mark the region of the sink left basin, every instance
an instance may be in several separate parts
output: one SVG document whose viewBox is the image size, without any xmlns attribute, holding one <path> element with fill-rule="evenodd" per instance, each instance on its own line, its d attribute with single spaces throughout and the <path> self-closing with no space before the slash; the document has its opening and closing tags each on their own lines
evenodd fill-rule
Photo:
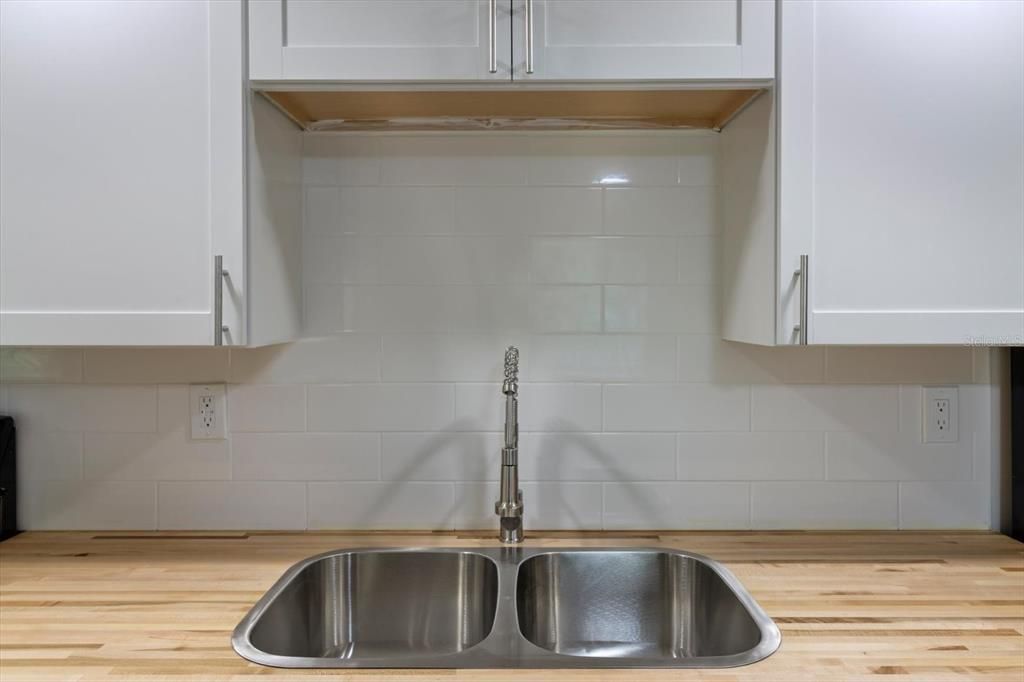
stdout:
<svg viewBox="0 0 1024 682">
<path fill-rule="evenodd" d="M 337 552 L 313 557 L 291 568 L 260 601 L 236 629 L 232 640 L 236 651 L 249 660 L 266 665 L 290 667 L 313 667 L 323 659 L 368 661 L 424 657 L 443 657 L 469 649 L 487 637 L 493 626 L 498 599 L 498 571 L 494 561 L 485 555 L 464 551 L 357 550 Z"/>
</svg>

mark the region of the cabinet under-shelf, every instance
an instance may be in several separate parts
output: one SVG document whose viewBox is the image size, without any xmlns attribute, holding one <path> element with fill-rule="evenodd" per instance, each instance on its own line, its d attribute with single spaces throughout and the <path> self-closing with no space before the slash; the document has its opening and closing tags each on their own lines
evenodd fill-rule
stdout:
<svg viewBox="0 0 1024 682">
<path fill-rule="evenodd" d="M 470 130 L 495 129 L 567 130 L 580 129 L 654 129 L 675 128 L 720 129 L 764 90 L 759 87 L 737 87 L 724 89 L 615 89 L 559 90 L 551 89 L 481 90 L 264 90 L 260 92 L 306 130 Z"/>
</svg>

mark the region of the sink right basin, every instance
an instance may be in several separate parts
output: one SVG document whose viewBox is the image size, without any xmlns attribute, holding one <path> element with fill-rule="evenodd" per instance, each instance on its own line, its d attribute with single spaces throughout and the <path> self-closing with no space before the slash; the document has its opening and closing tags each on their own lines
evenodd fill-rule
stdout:
<svg viewBox="0 0 1024 682">
<path fill-rule="evenodd" d="M 755 620 L 755 612 L 741 598 L 742 586 L 701 558 L 680 553 L 616 550 L 551 552 L 534 556 L 521 563 L 517 578 L 516 600 L 519 629 L 524 637 L 538 647 L 561 655 L 629 660 L 670 663 L 683 659 L 728 657 L 758 659 L 765 655 L 755 652 L 762 640 L 762 625 Z"/>
</svg>

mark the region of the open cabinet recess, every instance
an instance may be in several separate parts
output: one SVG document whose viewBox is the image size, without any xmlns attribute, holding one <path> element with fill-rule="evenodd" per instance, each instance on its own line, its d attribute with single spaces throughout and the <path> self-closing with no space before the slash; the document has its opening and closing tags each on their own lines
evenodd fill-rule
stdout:
<svg viewBox="0 0 1024 682">
<path fill-rule="evenodd" d="M 443 129 L 450 130 L 492 128 L 515 129 L 609 129 L 684 128 L 720 129 L 763 90 L 749 88 L 728 89 L 582 90 L 403 90 L 263 91 L 264 95 L 307 130 L 409 129 L 414 130 Z"/>
</svg>

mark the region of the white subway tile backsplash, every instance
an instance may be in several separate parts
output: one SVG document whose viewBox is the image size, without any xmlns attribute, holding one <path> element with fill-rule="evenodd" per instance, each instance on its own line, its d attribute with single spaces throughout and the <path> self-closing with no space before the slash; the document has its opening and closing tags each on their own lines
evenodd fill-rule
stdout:
<svg viewBox="0 0 1024 682">
<path fill-rule="evenodd" d="M 897 482 L 757 482 L 751 484 L 751 511 L 753 528 L 758 529 L 894 529 L 899 526 Z"/>
<path fill-rule="evenodd" d="M 138 480 L 149 481 L 172 480 L 228 480 L 231 473 L 228 443 L 222 440 L 192 441 L 184 430 L 158 433 L 84 433 L 83 438 L 83 477 L 87 480 Z"/>
<path fill-rule="evenodd" d="M 457 282 L 455 240 L 446 236 L 403 236 L 399 237 L 382 237 L 380 253 L 380 276 L 382 281 L 393 284 L 441 284 Z"/>
<path fill-rule="evenodd" d="M 306 387 L 302 385 L 282 385 L 232 384 L 228 390 L 228 429 L 233 432 L 255 432 L 304 431 L 306 424 Z"/>
<path fill-rule="evenodd" d="M 962 348 L 765 347 L 721 341 L 719 334 L 719 229 L 718 136 L 705 132 L 490 132 L 482 133 L 313 133 L 304 135 L 302 287 L 305 341 L 259 348 L 0 348 L 0 411 L 18 419 L 21 523 L 30 529 L 494 529 L 503 421 L 502 353 L 510 343 L 520 347 L 520 469 L 528 529 L 985 528 L 994 524 L 992 487 L 997 479 L 998 366 L 985 351 Z M 921 444 L 922 384 L 959 385 L 961 440 L 951 444 Z M 191 440 L 188 383 L 228 382 L 227 440 Z"/>
<path fill-rule="evenodd" d="M 448 186 L 501 185 L 523 185 L 526 181 L 528 160 L 524 152 L 524 141 L 515 135 L 480 134 L 463 136 L 395 135 L 381 138 L 381 183 L 387 185 L 444 185 Z"/>
<path fill-rule="evenodd" d="M 693 187 L 611 188 L 604 190 L 604 233 L 608 235 L 662 235 L 685 236 L 708 235 L 717 232 L 717 192 L 714 186 Z"/>
<path fill-rule="evenodd" d="M 558 530 L 593 530 L 601 528 L 602 496 L 601 484 L 592 483 L 569 483 L 525 482 L 521 485 L 525 500 L 529 500 L 529 507 L 524 508 L 524 523 L 527 528 Z"/>
<path fill-rule="evenodd" d="M 668 529 L 679 528 L 702 529 L 743 529 L 749 527 L 749 486 L 745 483 L 702 483 L 678 482 L 656 483 L 617 482 L 604 484 L 604 527 L 610 529 Z"/>
<path fill-rule="evenodd" d="M 450 335 L 424 334 L 386 335 L 382 337 L 382 379 L 387 382 L 395 381 L 402 382 L 460 381 L 499 382 L 503 379 L 503 354 L 506 346 L 514 344 L 525 352 L 523 340 L 507 335 L 454 334 Z"/>
<path fill-rule="evenodd" d="M 602 283 L 644 284 L 673 283 L 677 280 L 678 267 L 677 256 L 677 241 L 671 238 L 647 237 L 606 237 L 600 239 L 603 247 L 603 264 Z"/>
<path fill-rule="evenodd" d="M 530 384 L 520 384 L 519 424 L 522 431 L 588 432 L 601 431 L 601 386 L 596 384 Z M 494 383 L 481 384 L 457 384 L 455 397 L 456 405 L 456 428 L 465 431 L 499 431 L 503 429 L 504 403 L 498 386 Z"/>
<path fill-rule="evenodd" d="M 719 242 L 715 236 L 686 236 L 678 238 L 678 280 L 680 284 L 709 286 L 717 284 L 716 280 L 719 260 Z"/>
<path fill-rule="evenodd" d="M 382 438 L 382 478 L 386 480 L 424 481 L 444 480 L 455 481 L 461 480 L 482 481 L 496 478 L 499 470 L 501 439 L 498 433 L 461 433 L 446 431 L 421 433 L 383 433 Z"/>
<path fill-rule="evenodd" d="M 311 284 L 368 284 L 377 283 L 380 279 L 380 238 L 360 235 L 328 235 L 309 231 L 304 236 L 303 276 L 307 286 Z"/>
<path fill-rule="evenodd" d="M 615 384 L 604 386 L 604 429 L 611 431 L 745 431 L 750 429 L 749 389 L 745 387 L 733 387 L 708 384 Z"/>
<path fill-rule="evenodd" d="M 344 231 L 344 227 L 339 222 L 341 217 L 340 213 L 339 190 L 335 187 L 319 187 L 311 186 L 304 189 L 304 234 L 338 235 Z"/>
<path fill-rule="evenodd" d="M 782 386 L 754 385 L 751 390 L 751 409 L 752 429 L 756 431 L 787 431 L 810 430 L 879 432 L 898 430 L 898 386 L 812 386 L 798 385 Z"/>
<path fill-rule="evenodd" d="M 380 476 L 380 440 L 378 434 L 258 433 L 236 434 L 232 439 L 231 464 L 231 479 L 236 480 L 277 481 L 354 480 L 377 480 Z"/>
<path fill-rule="evenodd" d="M 454 283 L 471 285 L 490 284 L 523 284 L 529 282 L 529 242 L 526 237 L 510 236 L 466 236 L 451 240 L 451 272 L 448 276 L 448 280 Z"/>
<path fill-rule="evenodd" d="M 530 270 L 532 281 L 557 284 L 644 283 L 675 283 L 677 279 L 677 245 L 675 239 L 655 237 L 536 237 L 532 241 Z"/>
<path fill-rule="evenodd" d="M 564 187 L 535 187 L 526 190 L 527 212 L 531 219 L 519 228 L 527 230 L 531 234 L 562 234 L 594 235 L 602 233 L 603 215 L 602 190 L 598 188 Z M 518 213 L 514 209 L 513 216 Z"/>
<path fill-rule="evenodd" d="M 184 385 L 160 385 L 158 389 L 158 421 L 156 433 L 83 433 L 83 477 L 88 480 L 225 480 L 230 478 L 230 462 L 229 445 L 226 440 L 192 440 L 190 436 L 189 389 Z"/>
<path fill-rule="evenodd" d="M 303 136 L 303 181 L 305 185 L 375 185 L 380 179 L 380 165 L 379 138 L 371 136 L 356 136 L 327 133 L 311 133 Z"/>
<path fill-rule="evenodd" d="M 190 388 L 184 385 L 164 384 L 157 387 L 157 431 L 162 433 L 175 432 L 190 432 L 191 428 L 190 401 Z"/>
<path fill-rule="evenodd" d="M 316 285 L 306 289 L 304 331 L 308 335 L 320 335 L 344 332 L 445 332 L 451 325 L 451 299 L 458 288 L 410 285 L 398 286 L 358 286 Z"/>
<path fill-rule="evenodd" d="M 681 136 L 679 142 L 679 184 L 687 186 L 698 185 L 718 184 L 718 162 L 719 136 L 702 132 Z"/>
<path fill-rule="evenodd" d="M 110 384 L 193 383 L 212 382 L 225 382 L 228 372 L 228 350 L 224 348 L 89 348 L 84 351 L 84 381 L 93 383 Z"/>
<path fill-rule="evenodd" d="M 343 315 L 346 321 L 346 328 L 385 332 L 420 332 L 443 331 L 451 326 L 449 298 L 453 289 L 438 287 L 404 286 L 380 286 L 368 291 L 368 297 L 362 297 L 358 291 L 352 300 L 346 295 L 343 305 Z M 346 306 L 354 299 L 353 318 L 349 323 L 349 310 Z"/>
<path fill-rule="evenodd" d="M 156 482 L 96 481 L 62 480 L 58 481 L 28 481 L 18 489 L 19 527 L 35 530 L 156 530 Z"/>
<path fill-rule="evenodd" d="M 459 286 L 350 287 L 321 293 L 314 289 L 313 298 L 324 306 L 341 305 L 340 316 L 320 313 L 315 322 L 320 328 L 311 330 L 320 333 L 339 329 L 367 332 L 403 333 L 520 334 L 530 331 L 541 333 L 600 331 L 601 322 L 601 287 L 575 286 L 571 287 L 519 285 L 501 286 Z"/>
<path fill-rule="evenodd" d="M 518 334 L 530 330 L 533 312 L 534 302 L 530 294 L 531 288 L 527 286 L 510 287 L 506 286 L 451 287 L 444 291 L 445 299 L 443 308 L 433 310 L 437 314 L 448 315 L 449 330 L 458 333 L 470 333 L 491 334 L 495 333 Z"/>
<path fill-rule="evenodd" d="M 81 349 L 62 349 L 2 347 L 0 351 L 0 383 L 76 383 L 82 381 L 83 369 L 83 353 Z"/>
<path fill-rule="evenodd" d="M 82 434 L 75 432 L 61 432 L 31 431 L 17 424 L 18 432 L 17 474 L 20 481 L 36 481 L 77 480 L 82 478 Z"/>
<path fill-rule="evenodd" d="M 235 383 L 335 383 L 373 381 L 380 379 L 380 340 L 378 336 L 366 334 L 342 334 L 334 337 L 307 339 L 293 343 L 244 349 L 232 349 L 230 380 Z"/>
<path fill-rule="evenodd" d="M 787 346 L 771 347 L 725 341 L 714 335 L 683 335 L 678 338 L 678 379 L 683 382 L 705 382 L 729 384 L 817 383 L 822 381 L 824 360 L 824 352 L 821 348 L 802 346 Z"/>
<path fill-rule="evenodd" d="M 379 280 L 391 284 L 519 284 L 527 282 L 529 275 L 528 244 L 526 237 L 472 236 L 391 236 L 379 238 Z"/>
<path fill-rule="evenodd" d="M 973 379 L 973 366 L 972 347 L 932 347 L 922 348 L 900 347 L 827 347 L 826 379 L 831 382 L 853 384 L 918 383 L 971 383 Z"/>
<path fill-rule="evenodd" d="M 420 431 L 441 430 L 450 426 L 454 417 L 454 390 L 452 384 L 352 384 L 348 385 L 312 385 L 308 387 L 308 430 L 313 431 L 333 432 L 360 431 Z"/>
<path fill-rule="evenodd" d="M 986 529 L 991 527 L 993 511 L 991 507 L 991 498 L 986 481 L 919 481 L 919 482 L 900 482 L 900 527 L 908 529 Z"/>
<path fill-rule="evenodd" d="M 533 336 L 524 350 L 522 375 L 532 381 L 552 382 L 559 381 L 670 382 L 674 380 L 674 373 L 676 337 L 669 335 L 570 334 Z"/>
<path fill-rule="evenodd" d="M 537 332 L 597 332 L 601 331 L 602 307 L 602 295 L 601 288 L 597 286 L 578 286 L 570 287 L 548 286 L 539 286 L 534 288 L 529 293 L 530 330 Z"/>
<path fill-rule="evenodd" d="M 139 432 L 156 431 L 157 404 L 157 392 L 155 386 L 104 386 L 82 385 L 70 389 L 79 404 L 82 431 Z"/>
<path fill-rule="evenodd" d="M 451 529 L 455 515 L 453 483 L 384 481 L 380 482 L 336 483 L 309 483 L 309 512 L 308 527 L 315 530 L 344 529 Z"/>
<path fill-rule="evenodd" d="M 523 213 L 530 208 L 533 189 L 524 187 L 457 187 L 454 194 L 454 211 L 453 232 L 460 235 L 500 235 L 504 236 L 528 234 L 532 226 Z M 600 221 L 600 212 L 596 215 Z"/>
<path fill-rule="evenodd" d="M 306 229 L 331 233 L 354 233 L 370 235 L 401 234 L 446 234 L 452 231 L 454 219 L 454 193 L 452 189 L 440 187 L 365 187 L 355 188 L 345 187 L 337 191 L 335 203 L 322 209 L 317 205 L 317 211 L 329 209 L 333 214 L 326 228 L 319 219 L 311 223 L 307 218 Z M 307 203 L 307 212 L 311 209 Z"/>
<path fill-rule="evenodd" d="M 678 183 L 679 135 L 644 136 L 626 135 L 560 135 L 531 137 L 525 141 L 529 148 L 529 184 L 542 186 L 561 185 L 606 185 L 610 184 L 653 185 L 674 185 Z"/>
<path fill-rule="evenodd" d="M 824 480 L 825 464 L 822 433 L 809 432 L 790 432 L 786 433 L 691 433 L 679 434 L 677 438 L 678 478 L 682 480 L 730 480 L 734 481 L 783 480 Z"/>
<path fill-rule="evenodd" d="M 603 240 L 591 237 L 539 237 L 531 240 L 531 257 L 530 270 L 532 282 L 571 284 L 592 284 L 601 282 L 604 268 Z"/>
<path fill-rule="evenodd" d="M 198 530 L 228 529 L 233 530 L 286 530 L 306 527 L 306 484 L 293 482 L 223 481 L 201 481 L 197 482 L 160 482 L 158 492 L 158 512 L 159 530 L 193 529 Z"/>
<path fill-rule="evenodd" d="M 675 443 L 672 434 L 592 433 L 585 434 L 567 433 L 556 434 L 524 433 L 520 442 L 520 479 L 525 480 L 552 481 L 628 481 L 637 480 L 658 481 L 675 479 Z"/>
<path fill-rule="evenodd" d="M 157 418 L 157 392 L 155 386 L 105 386 L 65 384 L 59 385 L 39 385 L 26 384 L 7 386 L 7 410 L 21 428 L 41 431 L 130 432 L 156 432 Z"/>
<path fill-rule="evenodd" d="M 685 286 L 604 286 L 604 308 L 605 330 L 610 332 L 707 334 L 716 334 L 718 327 L 718 309 L 710 289 L 705 287 Z"/>
<path fill-rule="evenodd" d="M 601 188 L 493 187 L 462 187 L 455 190 L 455 232 L 464 235 L 486 234 L 507 236 L 514 235 L 549 234 L 597 235 L 602 233 L 602 192 Z"/>
<path fill-rule="evenodd" d="M 349 301 L 347 310 L 343 311 L 343 300 L 347 291 L 351 293 L 352 289 L 338 285 L 308 284 L 304 288 L 302 328 L 303 334 L 307 336 L 316 336 L 354 330 L 352 328 L 346 329 L 344 322 L 344 313 L 353 316 L 351 308 L 355 304 Z"/>
<path fill-rule="evenodd" d="M 832 480 L 872 480 L 876 481 L 909 480 L 920 481 L 970 479 L 972 470 L 973 443 L 968 433 L 958 443 L 938 443 L 922 444 L 919 434 L 895 433 L 839 432 L 827 434 L 828 478 Z"/>
</svg>

